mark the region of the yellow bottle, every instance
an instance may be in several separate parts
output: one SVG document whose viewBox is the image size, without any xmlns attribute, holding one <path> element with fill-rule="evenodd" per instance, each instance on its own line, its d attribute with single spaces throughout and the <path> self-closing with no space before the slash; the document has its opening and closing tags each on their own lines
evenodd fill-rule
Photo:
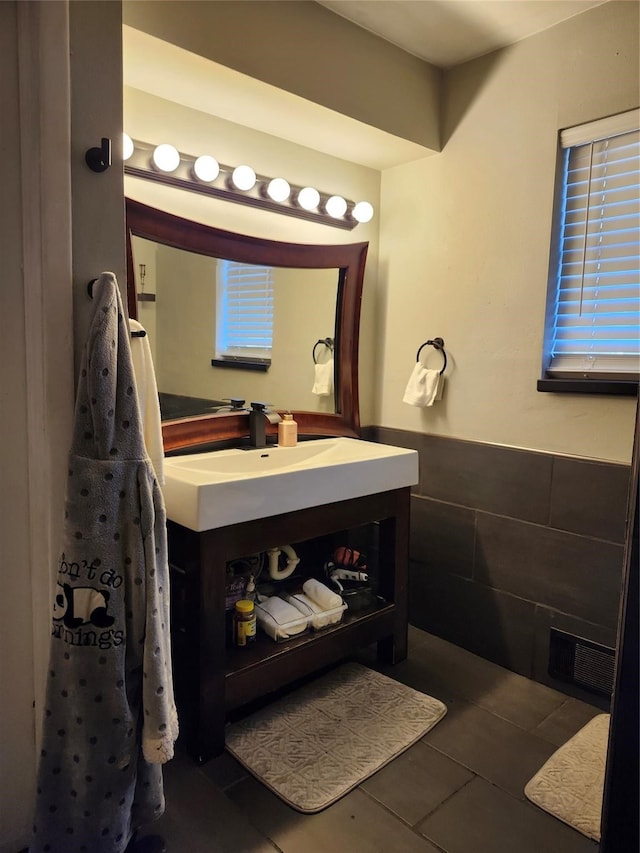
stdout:
<svg viewBox="0 0 640 853">
<path fill-rule="evenodd" d="M 250 600 L 240 600 L 235 603 L 234 624 L 234 642 L 236 646 L 244 647 L 256 640 L 256 618 L 254 606 L 254 602 Z"/>
<path fill-rule="evenodd" d="M 293 415 L 290 413 L 285 413 L 282 420 L 278 424 L 278 445 L 282 447 L 291 447 L 297 445 L 297 422 L 293 419 Z"/>
</svg>

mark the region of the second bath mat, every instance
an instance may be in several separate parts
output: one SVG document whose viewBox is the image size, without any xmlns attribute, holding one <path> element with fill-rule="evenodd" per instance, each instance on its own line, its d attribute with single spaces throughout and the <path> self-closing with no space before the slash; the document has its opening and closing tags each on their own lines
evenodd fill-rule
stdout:
<svg viewBox="0 0 640 853">
<path fill-rule="evenodd" d="M 446 707 L 442 702 L 356 663 L 343 665 L 240 721 L 229 726 L 226 733 L 226 748 L 250 772 L 290 806 L 304 813 L 318 812 L 332 804 L 423 737 L 446 713 Z"/>
<path fill-rule="evenodd" d="M 606 757 L 610 719 L 610 714 L 600 714 L 594 718 L 566 743 L 554 753 L 540 770 L 525 786 L 525 795 L 536 805 L 590 838 L 599 842 Z"/>
</svg>

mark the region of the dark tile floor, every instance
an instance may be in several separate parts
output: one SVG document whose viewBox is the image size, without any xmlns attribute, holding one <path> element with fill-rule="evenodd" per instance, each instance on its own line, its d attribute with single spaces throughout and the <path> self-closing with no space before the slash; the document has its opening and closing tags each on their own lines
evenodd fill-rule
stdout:
<svg viewBox="0 0 640 853">
<path fill-rule="evenodd" d="M 410 628 L 409 658 L 395 667 L 381 667 L 385 674 L 447 703 L 448 713 L 423 739 L 331 807 L 316 815 L 303 815 L 287 806 L 251 776 L 227 753 L 200 767 L 180 754 L 165 767 L 166 814 L 149 830 L 163 834 L 172 853 L 432 853 L 597 853 L 598 845 L 531 804 L 524 796 L 523 786 L 557 748 L 602 710 L 512 673 L 427 633 Z M 373 656 L 366 651 L 358 659 L 376 667 Z"/>
</svg>

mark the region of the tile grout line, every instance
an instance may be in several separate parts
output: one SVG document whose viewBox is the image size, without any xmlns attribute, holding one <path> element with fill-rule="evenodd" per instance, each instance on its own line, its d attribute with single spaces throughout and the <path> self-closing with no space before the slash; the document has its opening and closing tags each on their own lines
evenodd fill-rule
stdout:
<svg viewBox="0 0 640 853">
<path fill-rule="evenodd" d="M 442 847 L 434 841 L 421 834 L 416 828 L 419 823 L 436 812 L 444 802 L 448 801 L 453 796 L 465 787 L 472 780 L 468 780 L 462 786 L 450 795 L 430 812 L 413 825 L 406 821 L 384 803 L 375 797 L 359 785 L 353 790 L 358 790 L 366 796 L 367 798 L 419 838 L 427 841 L 442 853 L 448 853 L 447 849 Z"/>
<path fill-rule="evenodd" d="M 546 720 L 550 716 L 564 706 L 571 697 L 565 697 L 563 701 L 539 722 L 535 724 L 535 729 L 530 729 L 506 717 L 494 710 L 487 707 L 474 699 L 456 694 L 452 697 L 454 702 L 458 701 L 475 707 L 513 726 L 523 733 L 530 734 L 545 743 L 550 742 L 534 733 L 534 730 Z M 429 731 L 420 740 L 429 745 L 425 739 L 428 737 Z"/>
<path fill-rule="evenodd" d="M 447 803 L 458 794 L 479 776 L 476 772 L 471 770 L 468 768 L 463 768 L 468 770 L 472 774 L 471 778 L 466 781 L 457 789 L 450 794 L 433 809 L 421 818 L 412 828 L 416 828 L 418 824 L 423 822 L 435 814 Z M 462 765 L 452 759 L 449 759 L 460 766 L 463 767 Z M 428 839 L 434 843 L 432 839 Z"/>
<path fill-rule="evenodd" d="M 517 802 L 527 801 L 524 792 L 524 784 L 521 797 L 515 796 L 513 792 L 503 787 L 495 781 L 487 777 L 478 771 L 466 765 L 446 752 L 441 748 L 431 744 L 431 748 L 469 772 L 473 774 L 474 778 L 478 778 L 491 785 Z M 546 741 L 541 741 L 547 746 L 552 746 L 554 745 Z M 469 780 L 463 787 L 463 789 L 468 783 L 474 780 Z"/>
<path fill-rule="evenodd" d="M 534 729 L 531 729 L 531 733 L 540 738 L 540 735 L 535 735 L 535 730 L 545 723 L 553 714 L 557 713 L 563 709 L 570 702 L 570 697 L 566 697 L 564 701 L 555 709 L 548 714 L 536 725 Z M 541 738 L 545 741 L 547 739 Z"/>
</svg>

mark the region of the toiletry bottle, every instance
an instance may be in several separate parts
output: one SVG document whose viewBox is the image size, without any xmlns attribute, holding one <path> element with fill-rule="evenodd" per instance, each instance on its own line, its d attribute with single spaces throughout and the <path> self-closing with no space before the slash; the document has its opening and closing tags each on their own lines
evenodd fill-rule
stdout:
<svg viewBox="0 0 640 853">
<path fill-rule="evenodd" d="M 256 596 L 256 590 L 255 583 L 253 575 L 249 575 L 246 587 L 245 595 L 245 599 L 250 601 L 255 602 Z"/>
<path fill-rule="evenodd" d="M 278 445 L 284 447 L 291 447 L 297 445 L 297 422 L 293 419 L 293 415 L 290 413 L 285 413 L 282 420 L 278 424 Z"/>
<path fill-rule="evenodd" d="M 235 606 L 234 621 L 234 642 L 236 646 L 244 647 L 256 640 L 256 617 L 253 601 L 243 599 L 236 602 Z"/>
</svg>

